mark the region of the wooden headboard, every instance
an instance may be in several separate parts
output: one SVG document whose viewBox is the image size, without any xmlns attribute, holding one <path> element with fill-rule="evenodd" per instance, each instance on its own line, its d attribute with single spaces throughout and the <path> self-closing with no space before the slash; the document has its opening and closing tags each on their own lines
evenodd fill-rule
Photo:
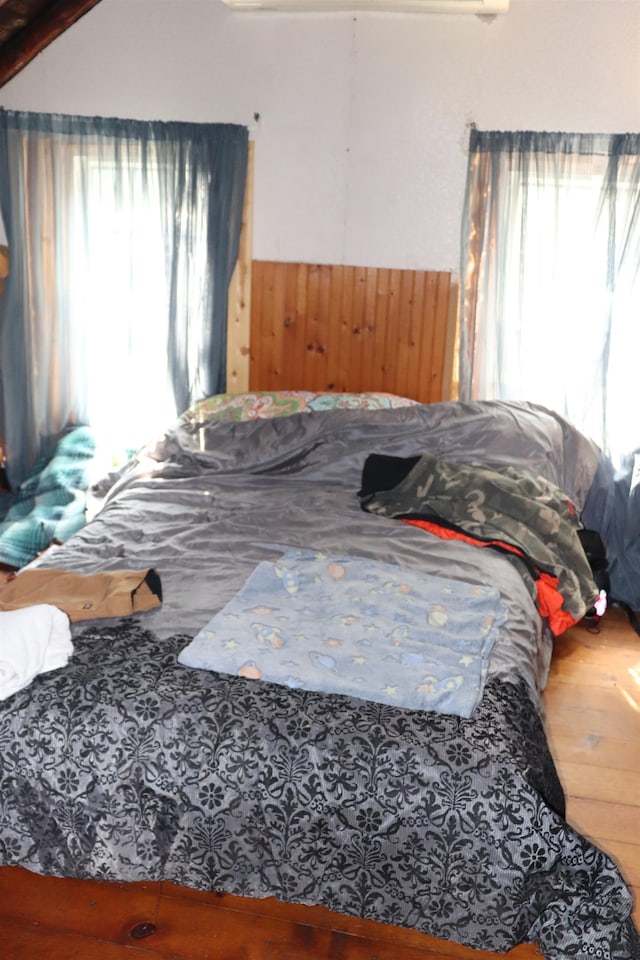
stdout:
<svg viewBox="0 0 640 960">
<path fill-rule="evenodd" d="M 296 389 L 343 392 L 382 391 L 404 395 L 425 403 L 457 398 L 457 378 L 454 373 L 458 286 L 450 272 L 261 261 L 252 259 L 252 240 L 255 145 L 249 142 L 249 156 L 238 260 L 229 288 L 226 379 L 228 391 Z"/>
<path fill-rule="evenodd" d="M 425 403 L 453 397 L 453 365 L 457 288 L 450 273 L 376 268 L 253 261 L 251 267 L 251 290 L 249 360 L 249 390 L 304 389 L 318 391 L 384 391 L 404 395 Z"/>
</svg>

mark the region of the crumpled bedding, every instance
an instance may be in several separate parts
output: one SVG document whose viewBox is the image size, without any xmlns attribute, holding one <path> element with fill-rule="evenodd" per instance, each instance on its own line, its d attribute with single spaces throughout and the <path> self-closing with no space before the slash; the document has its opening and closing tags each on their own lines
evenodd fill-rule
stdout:
<svg viewBox="0 0 640 960">
<path fill-rule="evenodd" d="M 605 544 L 609 567 L 611 598 L 635 611 L 640 611 L 640 452 L 630 455 L 617 474 L 608 458 L 602 457 L 597 474 L 585 504 L 584 515 L 585 526 L 599 532 Z"/>
<path fill-rule="evenodd" d="M 448 460 L 522 466 L 553 481 L 582 509 L 599 463 L 600 451 L 561 418 L 534 405 L 478 402 L 378 411 L 331 411 L 246 423 L 176 424 L 121 472 L 100 513 L 40 566 L 88 572 L 154 567 L 163 581 L 163 606 L 133 618 L 73 625 L 75 654 L 66 668 L 43 675 L 0 705 L 0 861 L 45 873 L 112 880 L 169 880 L 198 888 L 314 904 L 415 929 L 480 948 L 504 951 L 520 942 L 537 941 L 547 960 L 586 960 L 595 956 L 636 960 L 640 945 L 630 917 L 633 901 L 614 863 L 565 822 L 561 787 L 544 737 L 539 702 L 549 663 L 551 639 L 522 578 L 505 557 L 462 543 L 447 543 L 401 523 L 387 523 L 361 510 L 357 495 L 365 457 L 372 451 L 407 457 L 422 449 Z M 208 621 L 230 601 L 259 562 L 276 560 L 290 547 L 398 564 L 409 571 L 496 587 L 507 612 L 490 653 L 484 692 L 472 719 L 376 703 L 356 697 L 314 692 L 182 666 L 177 656 Z"/>
<path fill-rule="evenodd" d="M 41 462 L 13 494 L 0 494 L 0 563 L 13 568 L 22 568 L 54 541 L 64 542 L 85 523 L 86 495 L 90 482 L 90 468 L 95 452 L 95 441 L 92 431 L 88 427 L 80 426 L 72 429 L 59 440 L 51 458 Z"/>
</svg>

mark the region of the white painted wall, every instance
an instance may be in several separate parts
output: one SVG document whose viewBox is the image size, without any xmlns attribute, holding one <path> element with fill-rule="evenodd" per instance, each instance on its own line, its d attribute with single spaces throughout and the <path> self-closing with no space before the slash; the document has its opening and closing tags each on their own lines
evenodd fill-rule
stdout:
<svg viewBox="0 0 640 960">
<path fill-rule="evenodd" d="M 472 120 L 482 129 L 532 129 L 617 132 L 640 131 L 640 0 L 511 0 L 511 13 L 488 22 L 473 16 L 236 13 L 217 0 L 104 0 L 0 91 L 0 104 L 6 108 L 172 120 L 240 122 L 249 126 L 256 141 L 254 257 L 264 259 L 458 270 L 460 220 L 465 183 L 468 125 Z"/>
</svg>

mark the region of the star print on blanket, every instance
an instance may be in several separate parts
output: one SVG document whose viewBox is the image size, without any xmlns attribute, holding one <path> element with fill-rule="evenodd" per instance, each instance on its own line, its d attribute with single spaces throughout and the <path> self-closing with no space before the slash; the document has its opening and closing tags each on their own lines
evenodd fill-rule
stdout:
<svg viewBox="0 0 640 960">
<path fill-rule="evenodd" d="M 178 657 L 183 665 L 320 692 L 337 693 L 413 709 L 434 710 L 470 718 L 482 694 L 490 652 L 507 613 L 496 588 L 411 571 L 397 565 L 349 556 L 332 556 L 307 550 L 289 549 L 278 561 L 259 563 L 236 596 L 196 636 Z"/>
</svg>

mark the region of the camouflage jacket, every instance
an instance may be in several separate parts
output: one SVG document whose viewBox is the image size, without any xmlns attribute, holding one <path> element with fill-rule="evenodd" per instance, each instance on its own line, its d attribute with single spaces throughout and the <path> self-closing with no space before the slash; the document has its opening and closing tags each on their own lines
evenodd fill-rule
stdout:
<svg viewBox="0 0 640 960">
<path fill-rule="evenodd" d="M 361 505 L 366 511 L 390 518 L 421 518 L 443 523 L 483 541 L 499 541 L 519 548 L 534 567 L 557 577 L 564 608 L 576 621 L 582 618 L 599 594 L 589 564 L 578 536 L 582 524 L 574 505 L 565 493 L 545 478 L 514 468 L 447 462 L 425 453 L 414 464 L 403 479 L 390 489 L 361 492 Z"/>
</svg>

